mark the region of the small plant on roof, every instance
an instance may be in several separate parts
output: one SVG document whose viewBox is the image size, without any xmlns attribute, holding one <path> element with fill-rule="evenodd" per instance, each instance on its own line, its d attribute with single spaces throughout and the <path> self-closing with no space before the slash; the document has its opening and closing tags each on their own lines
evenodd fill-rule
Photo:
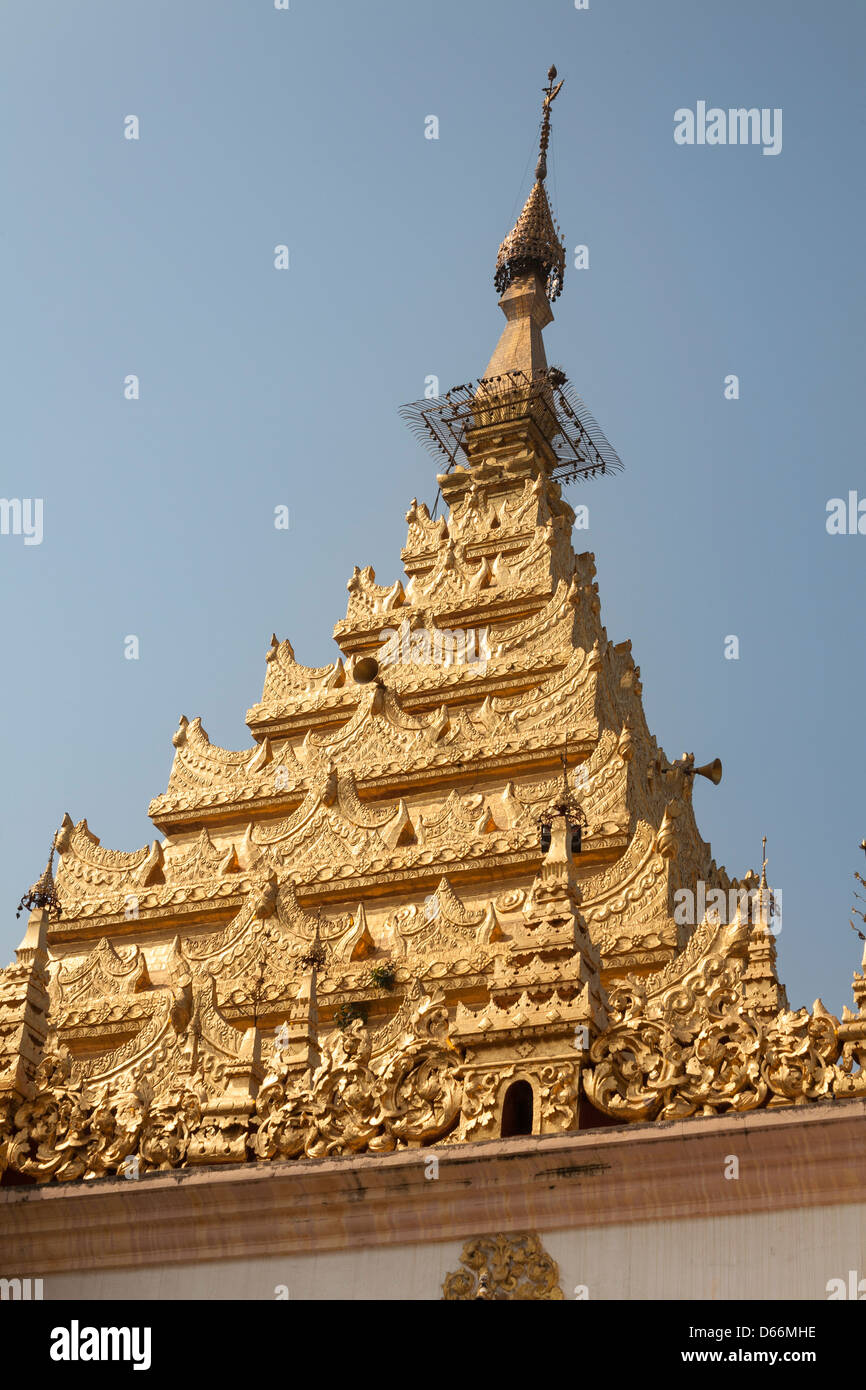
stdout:
<svg viewBox="0 0 866 1390">
<path fill-rule="evenodd" d="M 374 987 L 389 991 L 393 989 L 396 982 L 396 967 L 390 962 L 383 962 L 371 968 L 368 975 L 369 983 Z"/>
<path fill-rule="evenodd" d="M 342 1030 L 346 1030 L 356 1019 L 366 1024 L 367 1010 L 363 1005 L 355 1003 L 345 1002 L 336 1009 L 334 1015 L 334 1024 Z"/>
</svg>

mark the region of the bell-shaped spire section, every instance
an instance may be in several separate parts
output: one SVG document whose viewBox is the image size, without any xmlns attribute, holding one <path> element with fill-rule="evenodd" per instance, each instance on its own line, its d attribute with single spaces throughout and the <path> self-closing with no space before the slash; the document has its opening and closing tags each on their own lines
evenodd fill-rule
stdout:
<svg viewBox="0 0 866 1390">
<path fill-rule="evenodd" d="M 556 69 L 551 66 L 544 94 L 539 156 L 535 172 L 536 180 L 517 222 L 499 248 L 494 283 L 501 296 L 500 305 L 508 321 L 485 375 L 489 378 L 516 371 L 524 372 L 530 377 L 548 368 L 541 331 L 554 318 L 549 305 L 562 292 L 565 264 L 565 248 L 550 208 L 545 186 L 552 103 L 562 87 L 562 81 L 555 85 Z"/>
</svg>

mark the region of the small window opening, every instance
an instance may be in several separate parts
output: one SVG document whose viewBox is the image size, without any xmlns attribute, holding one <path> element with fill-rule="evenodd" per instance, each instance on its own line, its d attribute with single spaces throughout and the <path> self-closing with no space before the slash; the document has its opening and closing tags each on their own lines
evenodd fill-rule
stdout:
<svg viewBox="0 0 866 1390">
<path fill-rule="evenodd" d="M 510 1085 L 505 1095 L 503 1103 L 501 1133 L 502 1138 L 524 1135 L 531 1135 L 533 1131 L 533 1093 L 531 1085 L 526 1080 L 517 1080 Z"/>
</svg>

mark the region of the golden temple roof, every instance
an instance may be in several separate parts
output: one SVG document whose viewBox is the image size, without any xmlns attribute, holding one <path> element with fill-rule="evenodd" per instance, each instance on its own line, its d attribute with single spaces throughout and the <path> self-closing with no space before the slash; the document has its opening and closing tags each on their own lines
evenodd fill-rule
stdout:
<svg viewBox="0 0 866 1390">
<path fill-rule="evenodd" d="M 603 623 L 593 554 L 575 553 L 576 515 L 551 472 L 558 458 L 535 417 L 462 387 L 477 420 L 460 461 L 438 479 L 446 514 L 411 500 L 401 578 L 355 564 L 335 637 L 343 655 L 324 667 L 302 666 L 289 640 L 270 641 L 262 699 L 246 717 L 252 745 L 234 750 L 212 744 L 199 718 L 180 718 L 168 788 L 150 807 L 160 839 L 128 852 L 103 847 L 86 822 L 66 815 L 54 841 L 61 865 L 34 884 L 29 942 L 0 976 L 0 1177 L 42 1183 L 217 1163 L 264 1163 L 566 1132 L 603 1123 L 645 1123 L 866 1095 L 866 975 L 855 975 L 856 1015 L 789 1009 L 778 976 L 764 852 L 761 876 L 729 877 L 699 833 L 691 803 L 697 773 L 716 783 L 715 764 L 671 763 L 648 730 L 630 641 L 612 642 Z M 554 69 L 546 93 L 536 185 L 499 258 L 506 326 L 493 365 L 534 389 L 543 362 L 542 329 L 552 318 L 539 274 L 558 292 L 564 261 L 544 188 Z"/>
</svg>

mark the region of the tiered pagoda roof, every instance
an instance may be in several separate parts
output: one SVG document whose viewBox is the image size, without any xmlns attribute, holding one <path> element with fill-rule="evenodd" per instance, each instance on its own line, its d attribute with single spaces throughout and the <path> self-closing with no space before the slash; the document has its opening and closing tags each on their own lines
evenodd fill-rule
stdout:
<svg viewBox="0 0 866 1390">
<path fill-rule="evenodd" d="M 555 478 L 558 374 L 548 371 L 542 336 L 564 268 L 544 186 L 554 72 L 546 92 L 537 183 L 497 262 L 506 329 L 461 425 L 461 458 L 438 477 L 443 515 L 412 499 L 401 577 L 356 566 L 348 582 L 348 610 L 333 630 L 341 655 L 325 668 L 300 665 L 289 640 L 271 639 L 261 700 L 246 713 L 250 744 L 237 752 L 212 745 L 199 718 L 179 720 L 168 787 L 149 806 L 156 837 L 135 852 L 104 849 L 85 821 L 65 817 L 55 837 L 57 907 L 37 900 L 16 963 L 0 974 L 0 1165 L 13 1181 L 64 1179 L 193 1164 L 256 1162 L 462 1142 L 525 1131 L 542 1133 L 863 1094 L 866 983 L 857 975 L 858 1014 L 837 1021 L 820 1006 L 792 1014 L 777 978 L 769 887 L 751 873 L 738 882 L 717 866 L 693 816 L 694 757 L 670 761 L 647 729 L 630 641 L 613 642 L 602 623 L 594 556 L 573 550 L 575 514 Z M 677 895 L 701 882 L 707 898 L 738 895 L 738 909 L 680 921 Z"/>
</svg>

